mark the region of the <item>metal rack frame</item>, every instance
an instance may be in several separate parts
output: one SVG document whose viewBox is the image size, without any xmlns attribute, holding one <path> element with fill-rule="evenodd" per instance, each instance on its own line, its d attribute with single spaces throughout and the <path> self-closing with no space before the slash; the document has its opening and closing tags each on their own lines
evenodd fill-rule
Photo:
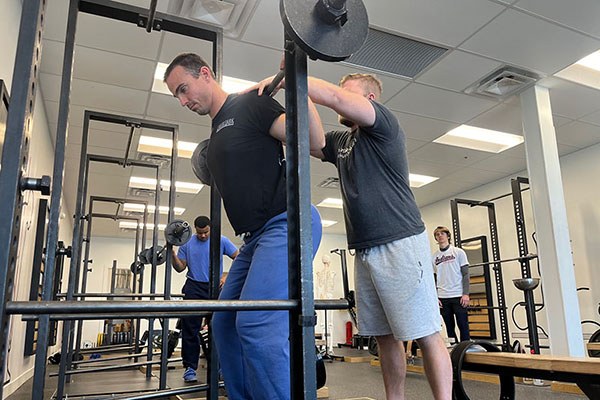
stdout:
<svg viewBox="0 0 600 400">
<path fill-rule="evenodd" d="M 492 308 L 498 310 L 500 321 L 501 342 L 503 350 L 509 351 L 510 347 L 510 335 L 508 327 L 507 311 L 505 301 L 505 292 L 502 274 L 502 268 L 501 263 L 497 260 L 501 260 L 497 227 L 495 207 L 494 203 L 490 201 L 478 201 L 463 199 L 454 199 L 450 201 L 451 208 L 452 224 L 455 246 L 461 247 L 461 239 L 459 213 L 459 205 L 467 205 L 471 207 L 483 207 L 487 208 L 491 250 L 492 250 L 492 260 L 489 264 L 493 265 L 494 274 L 498 306 Z"/>
</svg>

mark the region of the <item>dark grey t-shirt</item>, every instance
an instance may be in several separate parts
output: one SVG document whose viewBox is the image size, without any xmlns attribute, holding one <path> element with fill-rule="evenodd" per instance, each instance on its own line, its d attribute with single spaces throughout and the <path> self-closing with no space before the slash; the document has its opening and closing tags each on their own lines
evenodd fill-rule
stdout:
<svg viewBox="0 0 600 400">
<path fill-rule="evenodd" d="M 418 208 L 409 184 L 409 176 L 404 133 L 393 113 L 380 103 L 372 102 L 376 115 L 375 124 L 370 128 L 361 127 L 355 131 L 335 131 L 326 133 L 326 144 L 322 151 L 325 156 L 324 161 L 331 162 L 337 166 L 343 199 L 348 245 L 350 249 L 363 249 L 384 244 L 423 232 L 425 228 Z"/>
</svg>

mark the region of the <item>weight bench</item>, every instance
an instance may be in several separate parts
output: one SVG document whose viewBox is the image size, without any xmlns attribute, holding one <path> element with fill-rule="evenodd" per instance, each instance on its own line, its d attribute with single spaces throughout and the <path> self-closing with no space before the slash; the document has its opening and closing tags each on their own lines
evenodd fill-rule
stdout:
<svg viewBox="0 0 600 400">
<path fill-rule="evenodd" d="M 502 352 L 492 343 L 484 341 L 460 342 L 452 351 L 451 356 L 453 371 L 453 400 L 470 400 L 464 389 L 462 381 L 462 370 L 498 374 L 500 379 L 500 400 L 515 400 L 515 376 L 576 383 L 589 399 L 600 400 L 600 359 L 513 353 Z M 476 345 L 483 347 L 488 352 L 467 352 Z"/>
</svg>

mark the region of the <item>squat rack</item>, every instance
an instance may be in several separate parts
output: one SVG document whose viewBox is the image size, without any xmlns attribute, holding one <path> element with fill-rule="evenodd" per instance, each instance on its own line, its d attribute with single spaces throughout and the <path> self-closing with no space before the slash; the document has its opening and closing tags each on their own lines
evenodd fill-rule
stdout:
<svg viewBox="0 0 600 400">
<path fill-rule="evenodd" d="M 480 206 L 487 207 L 493 261 L 473 265 L 492 265 L 495 273 L 496 291 L 499 306 L 488 308 L 499 310 L 502 339 L 502 347 L 504 351 L 513 351 L 510 342 L 506 309 L 504 286 L 502 276 L 501 264 L 506 262 L 517 261 L 521 264 L 521 278 L 531 278 L 530 261 L 538 256 L 529 253 L 528 248 L 524 214 L 522 192 L 528 189 L 529 180 L 523 177 L 511 178 L 511 192 L 498 196 L 486 201 L 478 201 L 462 199 L 451 200 L 451 213 L 456 245 L 461 247 L 461 242 L 458 204 L 464 204 L 473 207 Z M 502 260 L 500 256 L 496 221 L 495 206 L 492 202 L 510 196 L 512 200 L 512 205 L 514 213 L 517 238 L 519 249 L 519 256 L 514 258 Z M 528 335 L 532 353 L 539 354 L 540 350 L 539 337 L 537 331 L 537 325 L 535 305 L 533 294 L 533 290 L 524 290 L 524 302 L 528 325 Z"/>
<path fill-rule="evenodd" d="M 210 41 L 213 45 L 213 68 L 219 80 L 222 76 L 222 31 L 155 11 L 157 1 L 153 1 L 149 10 L 105 0 L 71 0 L 68 14 L 54 161 L 46 256 L 47 263 L 41 302 L 11 302 L 21 216 L 22 190 L 49 190 L 48 179 L 23 179 L 20 173 L 27 165 L 41 48 L 41 41 L 46 0 L 32 0 L 23 3 L 12 87 L 13 93 L 7 124 L 7 138 L 3 150 L 0 178 L 0 214 L 10 216 L 10 224 L 0 225 L 0 337 L 1 355 L 4 360 L 7 354 L 7 333 L 10 314 L 34 315 L 40 320 L 39 343 L 36 354 L 32 399 L 42 399 L 45 380 L 48 328 L 48 321 L 82 319 L 82 314 L 95 313 L 84 317 L 100 318 L 126 314 L 139 317 L 168 317 L 187 312 L 231 310 L 289 310 L 291 346 L 291 395 L 293 399 L 316 399 L 316 387 L 314 339 L 315 309 L 346 309 L 347 301 L 315 301 L 312 290 L 312 256 L 310 198 L 309 157 L 309 137 L 298 132 L 308 132 L 307 87 L 307 60 L 303 50 L 286 37 L 285 56 L 287 86 L 286 105 L 288 116 L 286 123 L 288 214 L 288 238 L 290 274 L 290 300 L 242 301 L 198 301 L 172 302 L 166 287 L 164 302 L 141 301 L 135 302 L 78 302 L 73 300 L 80 257 L 79 244 L 71 262 L 67 300 L 63 302 L 50 302 L 51 284 L 49 277 L 53 277 L 64 169 L 76 23 L 79 11 L 132 23 L 150 30 L 164 30 Z M 207 398 L 217 399 L 217 359 L 211 356 L 209 367 L 209 385 L 159 391 L 128 398 L 152 398 L 207 389 Z M 80 174 L 73 238 L 74 246 L 83 235 L 83 225 L 80 221 L 84 203 L 82 196 L 83 178 Z M 211 188 L 211 214 L 213 232 L 220 236 L 220 195 Z M 212 297 L 216 296 L 218 252 L 218 242 L 211 244 L 211 264 L 213 280 Z M 166 360 L 163 356 L 161 375 L 166 374 Z M 4 376 L 4 367 L 0 364 L 0 377 Z M 163 354 L 166 354 L 166 340 L 163 340 Z M 166 322 L 163 326 L 163 338 L 167 328 Z M 62 346 L 68 346 L 68 338 Z"/>
<path fill-rule="evenodd" d="M 459 212 L 459 205 L 467 205 L 473 207 L 483 207 L 487 208 L 488 214 L 488 222 L 493 262 L 486 263 L 493 265 L 494 274 L 498 306 L 494 307 L 488 308 L 489 312 L 493 309 L 498 309 L 500 321 L 501 340 L 503 350 L 509 351 L 510 347 L 510 337 L 508 327 L 505 300 L 504 284 L 503 282 L 501 260 L 497 227 L 495 205 L 490 201 L 477 201 L 457 198 L 450 201 L 452 220 L 452 227 L 456 246 L 461 247 L 462 240 L 460 231 Z"/>
</svg>

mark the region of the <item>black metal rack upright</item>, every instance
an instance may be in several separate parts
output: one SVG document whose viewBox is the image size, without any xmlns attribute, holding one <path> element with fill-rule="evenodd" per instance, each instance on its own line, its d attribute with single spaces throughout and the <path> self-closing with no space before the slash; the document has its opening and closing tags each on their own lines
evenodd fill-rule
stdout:
<svg viewBox="0 0 600 400">
<path fill-rule="evenodd" d="M 485 202 L 463 199 L 453 199 L 450 203 L 451 207 L 452 225 L 455 245 L 461 248 L 461 236 L 459 216 L 459 205 L 467 205 L 471 207 L 485 207 L 488 212 L 488 220 L 492 257 L 492 261 L 490 262 L 493 266 L 495 281 L 497 302 L 499 304 L 491 309 L 497 309 L 499 314 L 500 324 L 501 340 L 503 350 L 508 351 L 510 348 L 510 338 L 506 308 L 504 284 L 502 274 L 502 266 L 499 260 L 501 260 L 498 235 L 497 228 L 495 206 L 491 201 L 483 201 Z"/>
<path fill-rule="evenodd" d="M 511 178 L 511 190 L 519 251 L 521 274 L 521 278 L 531 278 L 531 269 L 530 265 L 531 259 L 529 256 L 522 195 L 523 190 L 522 185 L 529 185 L 529 180 L 523 177 Z M 535 354 L 540 354 L 540 349 L 539 338 L 537 330 L 537 320 L 533 290 L 524 290 L 525 307 L 528 325 L 528 334 L 531 351 Z"/>
</svg>

